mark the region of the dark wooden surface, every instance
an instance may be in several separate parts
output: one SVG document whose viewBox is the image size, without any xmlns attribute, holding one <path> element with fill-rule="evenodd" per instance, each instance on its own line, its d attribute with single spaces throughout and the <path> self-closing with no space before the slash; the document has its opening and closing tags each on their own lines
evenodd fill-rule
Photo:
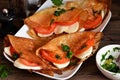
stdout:
<svg viewBox="0 0 120 80">
<path fill-rule="evenodd" d="M 106 45 L 113 44 L 120 44 L 120 0 L 113 0 L 112 3 L 111 7 L 112 17 L 110 21 L 106 27 L 103 32 L 104 36 L 100 44 L 99 49 L 104 46 Z M 98 69 L 96 65 L 95 58 L 96 54 L 94 55 L 84 62 L 83 64 L 76 74 L 71 78 L 68 80 L 110 80 L 104 76 Z M 52 80 L 50 79 L 45 77 L 34 73 L 29 73 L 29 72 L 25 70 L 21 70 L 14 67 L 12 63 L 5 59 L 3 55 L 3 44 L 1 40 L 0 42 L 0 64 L 5 64 L 11 68 L 12 68 L 12 70 L 8 77 L 4 79 L 0 79 L 1 80 Z"/>
</svg>

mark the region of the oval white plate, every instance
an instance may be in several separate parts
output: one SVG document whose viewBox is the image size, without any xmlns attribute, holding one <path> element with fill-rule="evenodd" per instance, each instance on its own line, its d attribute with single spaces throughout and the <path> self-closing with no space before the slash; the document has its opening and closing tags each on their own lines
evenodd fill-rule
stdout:
<svg viewBox="0 0 120 80">
<path fill-rule="evenodd" d="M 71 78 L 78 70 L 81 66 L 83 64 L 81 63 L 73 69 L 72 70 L 64 71 L 62 75 L 55 74 L 54 76 L 50 76 L 39 72 L 33 71 L 34 72 L 41 75 L 54 79 L 59 79 L 63 80 Z M 17 36 L 28 38 L 32 38 L 27 34 L 28 29 L 27 25 L 23 25 L 23 27 L 14 35 Z M 99 32 L 97 31 L 102 32 L 109 21 L 111 17 L 111 13 L 109 10 L 108 16 L 107 14 L 106 18 L 101 25 L 97 28 L 92 31 L 94 31 Z M 53 5 L 51 1 L 52 0 L 47 0 L 36 12 L 43 9 L 50 7 Z M 9 61 L 14 62 L 11 58 L 10 60 L 10 56 L 9 58 L 5 53 L 4 51 L 4 55 Z M 69 0 L 63 0 L 64 2 Z"/>
</svg>

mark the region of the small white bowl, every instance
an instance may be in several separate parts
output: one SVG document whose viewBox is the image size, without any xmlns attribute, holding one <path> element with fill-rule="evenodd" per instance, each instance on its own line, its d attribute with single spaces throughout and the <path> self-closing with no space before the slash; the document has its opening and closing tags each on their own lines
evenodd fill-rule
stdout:
<svg viewBox="0 0 120 80">
<path fill-rule="evenodd" d="M 104 54 L 109 50 L 111 51 L 106 55 L 105 59 L 106 58 L 110 55 L 111 55 L 115 58 L 116 58 L 120 55 L 120 51 L 113 51 L 114 46 L 115 47 L 119 47 L 120 49 L 120 45 L 114 44 L 111 45 L 108 45 L 102 48 L 97 52 L 96 57 L 96 63 L 98 68 L 104 75 L 110 79 L 115 80 L 120 80 L 120 73 L 117 73 L 111 72 L 103 68 L 101 65 L 103 62 L 102 60 L 101 62 L 102 56 Z"/>
</svg>

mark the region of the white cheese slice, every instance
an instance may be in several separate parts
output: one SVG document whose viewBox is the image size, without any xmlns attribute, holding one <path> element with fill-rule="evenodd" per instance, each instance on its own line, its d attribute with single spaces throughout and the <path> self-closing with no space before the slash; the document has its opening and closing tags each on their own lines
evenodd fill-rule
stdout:
<svg viewBox="0 0 120 80">
<path fill-rule="evenodd" d="M 79 28 L 79 22 L 77 22 L 73 24 L 68 26 L 64 26 L 58 25 L 55 30 L 54 32 L 55 34 L 59 34 L 64 32 L 68 33 L 72 33 L 76 32 Z"/>
<path fill-rule="evenodd" d="M 41 37 L 48 37 L 52 35 L 54 33 L 52 32 L 49 34 L 42 34 L 38 33 L 38 36 Z"/>
<path fill-rule="evenodd" d="M 92 45 L 89 49 L 78 55 L 76 55 L 76 57 L 83 60 L 87 57 L 91 55 L 93 49 Z"/>
<path fill-rule="evenodd" d="M 38 36 L 43 37 L 48 37 L 52 35 L 53 33 L 58 34 L 60 34 L 64 32 L 68 33 L 72 33 L 76 32 L 79 28 L 79 22 L 77 22 L 71 25 L 67 26 L 65 26 L 57 25 L 54 31 L 49 34 L 43 34 L 37 33 Z"/>
<path fill-rule="evenodd" d="M 19 57 L 16 61 L 15 59 L 14 66 L 20 69 L 27 69 L 38 70 L 43 69 L 39 66 L 27 66 L 21 63 L 19 59 Z"/>
<path fill-rule="evenodd" d="M 81 32 L 85 31 L 85 28 L 82 28 L 78 31 Z"/>
<path fill-rule="evenodd" d="M 10 47 L 4 47 L 4 51 L 7 55 L 12 56 L 10 51 Z"/>
<path fill-rule="evenodd" d="M 105 11 L 103 10 L 101 10 L 101 14 L 102 18 L 103 19 L 105 15 Z"/>
<path fill-rule="evenodd" d="M 63 68 L 67 67 L 69 65 L 70 61 L 67 62 L 62 64 L 54 63 L 53 63 L 56 67 L 60 69 Z"/>
</svg>

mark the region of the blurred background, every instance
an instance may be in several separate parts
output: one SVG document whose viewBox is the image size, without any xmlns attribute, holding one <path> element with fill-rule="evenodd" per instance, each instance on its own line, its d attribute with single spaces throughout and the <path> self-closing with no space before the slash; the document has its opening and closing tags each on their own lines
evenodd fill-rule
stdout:
<svg viewBox="0 0 120 80">
<path fill-rule="evenodd" d="M 29 16 L 33 14 L 46 0 L 0 0 L 0 39 L 3 39 L 6 35 L 7 34 L 14 34 L 21 28 L 24 23 L 24 19 Z"/>
</svg>

